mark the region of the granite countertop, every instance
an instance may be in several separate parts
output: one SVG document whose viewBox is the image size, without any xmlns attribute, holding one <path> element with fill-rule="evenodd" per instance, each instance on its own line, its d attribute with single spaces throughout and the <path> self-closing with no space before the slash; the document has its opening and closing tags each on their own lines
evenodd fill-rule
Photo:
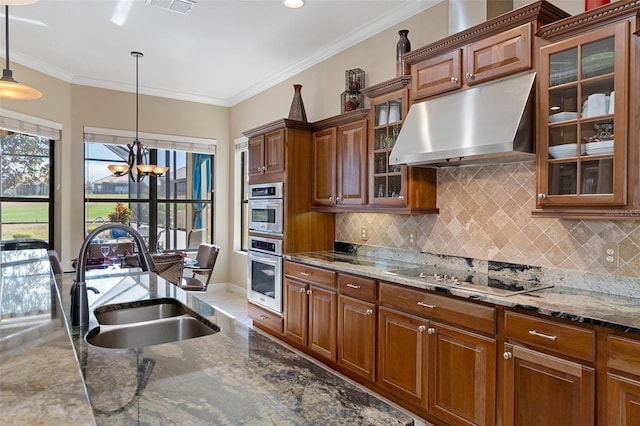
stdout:
<svg viewBox="0 0 640 426">
<path fill-rule="evenodd" d="M 195 293 L 187 293 L 153 274 L 143 272 L 92 276 L 86 283 L 100 290 L 99 294 L 88 293 L 90 310 L 102 305 L 116 303 L 125 305 L 152 298 L 170 298 L 178 300 L 220 328 L 219 333 L 193 339 L 133 349 L 107 349 L 90 345 L 82 338 L 85 332 L 99 325 L 92 314 L 87 330 L 67 326 L 68 316 L 69 292 L 73 276 L 64 274 L 59 287 L 50 275 L 48 261 L 41 252 L 28 258 L 13 255 L 25 265 L 22 271 L 14 270 L 12 276 L 21 277 L 22 285 L 13 285 L 12 294 L 3 293 L 0 356 L 2 398 L 0 404 L 4 424 L 128 424 L 136 422 L 150 424 L 364 424 L 368 425 L 413 424 L 413 418 L 270 337 L 244 325 L 200 300 Z M 5 319 L 18 311 L 25 294 L 32 294 L 36 285 L 48 290 L 39 300 L 43 314 L 40 338 L 23 329 L 10 334 Z M 2 275 L 6 281 L 8 266 L 3 262 Z M 28 293 L 19 289 L 30 288 Z"/>
<path fill-rule="evenodd" d="M 332 251 L 301 253 L 285 255 L 285 259 L 367 277 L 417 288 L 484 302 L 507 307 L 520 308 L 541 314 L 615 329 L 640 334 L 640 279 L 637 284 L 637 297 L 630 295 L 621 296 L 560 285 L 552 280 L 543 284 L 550 287 L 523 294 L 516 294 L 504 297 L 467 290 L 454 285 L 438 285 L 419 278 L 412 278 L 388 273 L 389 271 L 418 268 L 420 264 L 401 261 L 393 256 L 385 257 L 366 256 Z"/>
</svg>

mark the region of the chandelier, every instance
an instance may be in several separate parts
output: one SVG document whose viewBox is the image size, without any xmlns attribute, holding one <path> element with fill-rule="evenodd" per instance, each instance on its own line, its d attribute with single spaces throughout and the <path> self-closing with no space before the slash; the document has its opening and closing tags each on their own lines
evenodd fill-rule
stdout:
<svg viewBox="0 0 640 426">
<path fill-rule="evenodd" d="M 146 149 L 138 139 L 138 130 L 139 112 L 138 101 L 139 97 L 138 70 L 138 61 L 140 57 L 144 57 L 142 53 L 132 50 L 131 55 L 136 58 L 136 108 L 135 131 L 135 139 L 131 144 L 127 144 L 129 151 L 127 164 L 117 164 L 109 165 L 108 169 L 112 172 L 114 176 L 122 176 L 128 173 L 132 181 L 139 182 L 146 176 L 162 177 L 169 169 L 168 167 L 151 164 L 145 164 L 144 159 L 146 155 Z"/>
<path fill-rule="evenodd" d="M 8 4 L 28 4 L 29 2 L 21 1 L 23 2 L 6 0 L 1 2 L 5 4 L 5 39 L 6 45 L 5 52 L 6 66 L 3 70 L 2 76 L 0 79 L 0 98 L 6 99 L 23 100 L 31 100 L 38 99 L 43 95 L 39 90 L 18 82 L 13 77 L 13 73 L 10 68 L 9 49 L 9 8 Z"/>
</svg>

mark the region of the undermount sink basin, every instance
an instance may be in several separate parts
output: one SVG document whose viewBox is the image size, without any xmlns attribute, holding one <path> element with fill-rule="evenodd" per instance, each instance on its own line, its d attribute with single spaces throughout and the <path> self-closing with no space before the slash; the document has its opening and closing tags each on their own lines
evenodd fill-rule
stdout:
<svg viewBox="0 0 640 426">
<path fill-rule="evenodd" d="M 209 325 L 191 316 L 182 316 L 157 320 L 111 328 L 104 330 L 99 326 L 88 333 L 86 338 L 87 342 L 95 346 L 114 349 L 136 348 L 161 344 L 210 335 L 217 333 L 220 329 L 213 324 Z"/>
<path fill-rule="evenodd" d="M 116 304 L 100 306 L 94 310 L 94 314 L 98 322 L 103 325 L 115 325 L 128 324 L 180 316 L 189 313 L 186 306 L 174 299 L 154 299 L 136 302 L 133 306 L 123 306 Z"/>
<path fill-rule="evenodd" d="M 105 348 L 116 349 L 135 348 L 156 345 L 205 336 L 217 333 L 221 330 L 214 324 L 192 311 L 186 306 L 174 299 L 164 298 L 132 302 L 124 305 L 116 304 L 102 306 L 95 309 L 94 314 L 100 325 L 90 331 L 86 336 L 86 340 L 89 344 Z"/>
</svg>

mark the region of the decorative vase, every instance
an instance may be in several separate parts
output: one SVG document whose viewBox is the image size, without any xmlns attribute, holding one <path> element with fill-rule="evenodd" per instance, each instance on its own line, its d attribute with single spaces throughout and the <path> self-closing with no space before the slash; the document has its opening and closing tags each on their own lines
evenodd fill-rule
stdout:
<svg viewBox="0 0 640 426">
<path fill-rule="evenodd" d="M 398 77 L 404 75 L 410 75 L 411 72 L 410 67 L 402 57 L 402 55 L 411 51 L 411 45 L 409 40 L 407 36 L 409 31 L 405 29 L 399 31 L 400 38 L 396 47 L 396 61 L 397 65 L 396 69 L 396 73 Z"/>
<path fill-rule="evenodd" d="M 112 230 L 111 228 L 111 237 L 115 239 L 121 238 L 122 237 L 126 237 L 128 234 L 129 233 L 125 230 L 117 228 L 113 228 Z"/>
<path fill-rule="evenodd" d="M 298 84 L 294 84 L 294 95 L 289 112 L 288 119 L 302 121 L 307 122 L 307 118 L 306 113 L 302 99 L 301 92 L 302 85 Z"/>
</svg>

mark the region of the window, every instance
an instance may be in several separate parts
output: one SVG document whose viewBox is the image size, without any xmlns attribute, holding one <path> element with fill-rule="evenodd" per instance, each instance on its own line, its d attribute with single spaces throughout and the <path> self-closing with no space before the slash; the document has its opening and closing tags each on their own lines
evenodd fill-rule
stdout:
<svg viewBox="0 0 640 426">
<path fill-rule="evenodd" d="M 53 154 L 53 140 L 39 136 L 33 136 L 23 133 L 0 129 L 0 158 L 1 168 L 0 191 L 0 234 L 3 244 L 3 249 L 22 248 L 53 248 L 53 173 L 54 169 Z"/>
<path fill-rule="evenodd" d="M 146 177 L 140 182 L 133 182 L 128 174 L 118 177 L 111 175 L 107 168 L 108 164 L 126 163 L 129 150 L 121 145 L 102 143 L 85 143 L 85 226 L 89 231 L 104 223 L 109 222 L 109 213 L 114 210 L 118 202 L 124 202 L 132 211 L 132 216 L 129 224 L 139 232 L 147 241 L 151 250 L 159 249 L 172 250 L 197 249 L 199 244 L 213 242 L 213 218 L 214 214 L 213 181 L 214 154 L 191 152 L 176 149 L 161 149 L 147 148 L 147 162 L 170 167 L 169 171 L 161 178 Z"/>
<path fill-rule="evenodd" d="M 241 185 L 240 184 L 241 197 L 240 195 L 241 203 L 241 251 L 248 251 L 248 190 L 247 186 L 248 174 L 248 151 L 245 150 L 240 153 L 241 157 L 240 162 L 240 179 Z"/>
<path fill-rule="evenodd" d="M 248 139 L 245 137 L 240 137 L 235 140 L 234 181 L 234 201 L 233 206 L 234 228 L 234 250 L 240 250 L 246 252 L 248 249 L 248 158 Z"/>
</svg>

